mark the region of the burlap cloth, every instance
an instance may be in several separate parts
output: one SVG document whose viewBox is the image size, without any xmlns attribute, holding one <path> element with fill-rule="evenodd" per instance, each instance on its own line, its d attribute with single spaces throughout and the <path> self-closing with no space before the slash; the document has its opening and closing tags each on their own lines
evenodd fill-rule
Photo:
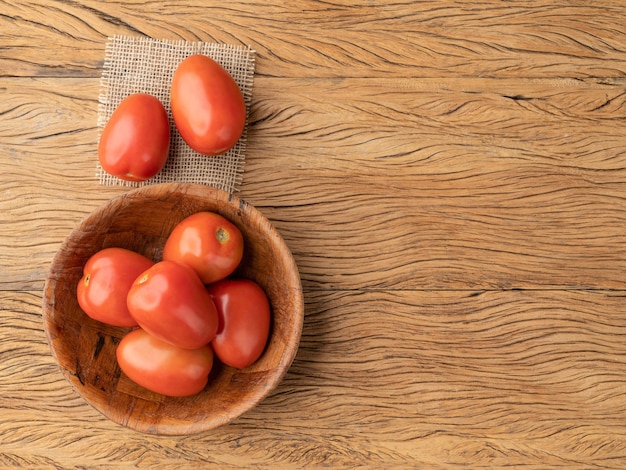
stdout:
<svg viewBox="0 0 626 470">
<path fill-rule="evenodd" d="M 225 154 L 213 157 L 203 156 L 192 150 L 182 139 L 171 118 L 170 101 L 170 87 L 173 74 L 180 62 L 189 55 L 202 54 L 210 57 L 222 65 L 233 77 L 242 91 L 248 110 L 251 102 L 255 60 L 254 51 L 247 47 L 235 45 L 214 43 L 159 40 L 146 37 L 134 37 L 116 36 L 109 39 L 106 45 L 104 65 L 102 72 L 98 111 L 99 136 L 114 110 L 124 98 L 131 94 L 140 92 L 151 94 L 160 100 L 170 116 L 171 136 L 170 156 L 163 170 L 153 178 L 140 183 L 130 183 L 109 175 L 97 162 L 97 176 L 102 185 L 141 186 L 151 184 L 169 182 L 186 182 L 207 184 L 229 192 L 237 191 L 243 175 L 247 134 L 247 122 L 242 136 L 237 144 Z"/>
</svg>

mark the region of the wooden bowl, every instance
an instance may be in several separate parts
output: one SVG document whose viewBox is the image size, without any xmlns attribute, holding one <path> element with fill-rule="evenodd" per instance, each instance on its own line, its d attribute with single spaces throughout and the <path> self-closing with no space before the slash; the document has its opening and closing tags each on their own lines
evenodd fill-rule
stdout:
<svg viewBox="0 0 626 470">
<path fill-rule="evenodd" d="M 291 365 L 297 350 L 302 329 L 304 305 L 299 274 L 291 253 L 279 234 L 262 214 L 243 200 L 219 190 L 202 185 L 180 184 L 161 184 L 136 189 L 114 199 L 88 216 L 69 235 L 54 258 L 44 287 L 43 310 L 44 328 L 53 354 L 66 378 L 86 401 L 114 422 L 146 433 L 174 435 L 190 434 L 211 429 L 229 422 L 255 406 L 275 388 Z M 165 240 L 175 225 L 184 218 L 198 211 L 212 211 L 221 214 L 236 224 L 243 233 L 245 246 L 244 258 L 236 275 L 254 280 L 263 287 L 269 298 L 272 310 L 272 323 L 267 347 L 260 359 L 248 368 L 239 370 L 216 363 L 211 373 L 207 387 L 197 395 L 181 398 L 166 397 L 146 390 L 128 379 L 118 367 L 115 356 L 116 346 L 128 329 L 107 326 L 91 319 L 79 308 L 76 296 L 76 287 L 82 275 L 82 269 L 89 257 L 101 249 L 115 246 L 134 250 L 156 261 L 160 259 Z"/>
</svg>

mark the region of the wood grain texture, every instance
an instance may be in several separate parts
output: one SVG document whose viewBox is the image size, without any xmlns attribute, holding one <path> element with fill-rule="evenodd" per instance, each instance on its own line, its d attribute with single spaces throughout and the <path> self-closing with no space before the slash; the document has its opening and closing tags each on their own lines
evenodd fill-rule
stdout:
<svg viewBox="0 0 626 470">
<path fill-rule="evenodd" d="M 375 292 L 354 290 L 329 292 L 309 290 L 305 295 L 307 312 L 300 349 L 284 381 L 264 402 L 229 425 L 198 436 L 176 438 L 150 437 L 115 426 L 75 396 L 50 358 L 39 318 L 39 293 L 0 293 L 2 311 L 7 313 L 0 334 L 2 417 L 0 424 L 3 445 L 0 455 L 2 464 L 21 459 L 23 466 L 70 468 L 131 464 L 161 468 L 190 468 L 203 462 L 228 467 L 282 466 L 381 467 L 423 465 L 492 468 L 518 462 L 532 468 L 617 468 L 626 460 L 626 435 L 623 422 L 626 405 L 625 319 L 621 312 L 625 294 L 606 291 L 459 292 L 397 291 Z"/>
<path fill-rule="evenodd" d="M 310 0 L 287 3 L 275 0 L 267 2 L 245 1 L 222 3 L 188 0 L 174 4 L 144 0 L 134 2 L 86 0 L 81 2 L 44 0 L 31 2 L 3 2 L 0 29 L 8 43 L 0 60 L 1 74 L 16 76 L 99 76 L 105 39 L 113 34 L 144 35 L 160 38 L 225 42 L 250 45 L 259 53 L 258 73 L 262 75 L 300 77 L 320 76 L 329 77 L 413 76 L 424 77 L 623 77 L 626 69 L 626 32 L 623 19 L 623 5 L 618 0 L 595 3 L 576 1 L 567 3 L 520 1 L 495 3 L 486 1 L 457 2 L 372 1 L 331 2 Z"/>
<path fill-rule="evenodd" d="M 242 197 L 260 208 L 275 223 L 296 255 L 306 286 L 329 288 L 382 288 L 475 289 L 564 287 L 624 289 L 626 264 L 626 171 L 623 164 L 626 151 L 622 116 L 626 107 L 624 85 L 593 80 L 499 80 L 281 79 L 260 77 L 256 80 Z M 6 250 L 0 253 L 7 267 L 0 275 L 0 285 L 41 287 L 49 261 L 63 239 L 81 218 L 120 190 L 105 188 L 92 192 L 95 181 L 96 114 L 97 80 L 43 78 L 24 83 L 18 79 L 3 79 L 1 83 L 11 91 L 0 125 L 1 146 L 9 156 L 0 175 L 7 210 L 1 217 L 13 217 L 31 236 L 15 231 L 9 223 L 0 225 Z M 40 216 L 53 220 L 42 225 Z M 29 264 L 18 261 L 31 257 Z"/>
<path fill-rule="evenodd" d="M 95 468 L 513 468 L 626 469 L 626 322 L 624 314 L 626 259 L 626 5 L 620 1 L 381 1 L 216 2 L 209 0 L 154 1 L 40 0 L 0 3 L 0 379 L 0 468 Z M 56 365 L 45 338 L 41 316 L 43 281 L 60 243 L 86 214 L 126 189 L 96 185 L 97 103 L 106 38 L 114 34 L 147 35 L 157 38 L 214 41 L 251 45 L 257 54 L 245 172 L 239 195 L 264 213 L 284 237 L 299 266 L 305 298 L 304 331 L 295 361 L 275 391 L 256 407 L 227 426 L 189 437 L 147 436 L 112 423 L 76 395 Z"/>
</svg>

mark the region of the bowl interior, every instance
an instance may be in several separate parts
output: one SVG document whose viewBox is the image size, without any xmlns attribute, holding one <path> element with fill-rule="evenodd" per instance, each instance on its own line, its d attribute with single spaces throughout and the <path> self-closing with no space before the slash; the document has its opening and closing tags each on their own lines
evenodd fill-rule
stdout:
<svg viewBox="0 0 626 470">
<path fill-rule="evenodd" d="M 211 429 L 228 422 L 251 408 L 268 395 L 279 382 L 293 361 L 300 340 L 303 318 L 303 299 L 299 274 L 293 258 L 282 238 L 265 217 L 243 200 L 211 187 L 189 184 L 162 184 L 136 189 L 114 199 L 85 218 L 63 243 L 53 260 L 44 290 L 43 309 L 44 328 L 53 354 L 64 374 L 79 394 L 98 410 L 116 423 L 144 432 L 155 434 L 186 434 Z M 116 346 L 128 329 L 107 326 L 91 319 L 79 308 L 76 297 L 76 287 L 82 275 L 83 266 L 92 254 L 103 248 L 116 246 L 134 250 L 156 261 L 160 259 L 165 240 L 176 224 L 192 213 L 205 210 L 219 213 L 235 223 L 243 233 L 245 246 L 244 258 L 236 275 L 254 280 L 262 286 L 268 295 L 272 309 L 272 323 L 267 347 L 259 360 L 247 369 L 238 370 L 216 363 L 206 388 L 199 394 L 189 397 L 166 397 L 149 391 L 135 384 L 120 371 L 115 358 Z"/>
</svg>

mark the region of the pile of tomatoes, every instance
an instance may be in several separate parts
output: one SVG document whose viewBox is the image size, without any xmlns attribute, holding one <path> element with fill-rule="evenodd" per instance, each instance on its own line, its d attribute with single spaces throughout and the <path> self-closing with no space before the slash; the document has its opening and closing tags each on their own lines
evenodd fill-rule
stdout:
<svg viewBox="0 0 626 470">
<path fill-rule="evenodd" d="M 212 156 L 224 153 L 233 147 L 242 135 L 246 120 L 246 106 L 242 93 L 234 79 L 220 64 L 205 55 L 192 55 L 182 61 L 175 71 L 171 82 L 170 103 L 173 122 L 182 139 L 194 150 L 203 155 Z M 171 137 L 168 113 L 159 99 L 149 94 L 137 93 L 126 97 L 114 111 L 103 129 L 98 146 L 98 158 L 103 169 L 110 174 L 126 181 L 143 181 L 156 175 L 164 167 L 169 154 Z"/>
<path fill-rule="evenodd" d="M 77 297 L 80 308 L 92 319 L 114 326 L 132 328 L 117 345 L 116 356 L 120 368 L 131 380 L 152 391 L 169 396 L 186 396 L 198 393 L 206 386 L 215 357 L 228 367 L 245 368 L 254 363 L 264 351 L 270 331 L 270 303 L 264 291 L 256 282 L 232 276 L 243 258 L 244 242 L 241 231 L 230 221 L 217 213 L 205 211 L 190 215 L 176 225 L 166 240 L 161 260 L 156 262 L 136 252 L 117 247 L 105 248 L 91 256 L 84 267 L 82 277 L 77 286 Z"/>
</svg>

